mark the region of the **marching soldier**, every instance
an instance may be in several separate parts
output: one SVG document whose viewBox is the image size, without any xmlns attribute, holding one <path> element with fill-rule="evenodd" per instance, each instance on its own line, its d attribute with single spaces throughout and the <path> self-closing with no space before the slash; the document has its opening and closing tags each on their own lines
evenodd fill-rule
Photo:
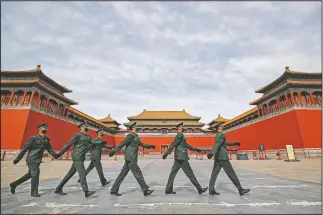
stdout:
<svg viewBox="0 0 323 215">
<path fill-rule="evenodd" d="M 85 172 L 85 176 L 87 176 L 90 171 L 95 167 L 98 173 L 102 186 L 108 185 L 111 182 L 107 182 L 106 178 L 105 178 L 102 170 L 101 157 L 102 152 L 102 148 L 111 149 L 115 148 L 116 147 L 108 146 L 107 147 L 106 142 L 101 142 L 103 143 L 97 142 L 99 143 L 93 142 L 92 142 L 91 146 L 90 146 L 92 150 L 91 153 L 91 158 L 90 156 L 91 161 Z M 104 131 L 101 129 L 95 132 L 97 133 L 98 137 L 95 139 L 93 140 L 102 140 L 103 134 L 104 136 Z M 80 179 L 79 178 L 78 183 L 80 183 Z"/>
<path fill-rule="evenodd" d="M 212 149 L 211 152 L 207 155 L 208 159 L 210 159 L 215 155 L 214 165 L 213 168 L 209 184 L 210 189 L 209 194 L 212 195 L 219 195 L 219 193 L 215 191 L 214 186 L 218 175 L 222 167 L 230 179 L 236 187 L 238 190 L 240 195 L 244 195 L 244 194 L 249 192 L 251 190 L 249 189 L 243 189 L 237 176 L 229 160 L 227 149 L 227 145 L 229 145 L 226 141 L 225 135 L 222 131 L 223 129 L 223 125 L 218 126 L 218 132 L 216 133 L 215 140 L 215 144 Z"/>
<path fill-rule="evenodd" d="M 179 170 L 182 168 L 184 172 L 189 179 L 197 189 L 199 194 L 201 194 L 207 191 L 208 189 L 207 187 L 203 188 L 201 186 L 198 182 L 188 161 L 189 159 L 188 152 L 187 154 L 187 149 L 189 149 L 193 151 L 201 152 L 203 150 L 193 147 L 187 143 L 185 137 L 183 133 L 183 121 L 176 126 L 178 130 L 178 132 L 173 142 L 170 146 L 166 153 L 162 156 L 164 160 L 172 151 L 175 148 L 174 164 L 170 173 L 166 187 L 165 192 L 167 194 L 175 194 L 177 193 L 173 191 L 173 185 L 175 177 Z"/>
<path fill-rule="evenodd" d="M 45 135 L 48 129 L 48 124 L 42 124 L 38 126 L 39 134 L 30 138 L 18 155 L 16 159 L 12 162 L 16 165 L 23 157 L 28 150 L 28 154 L 26 160 L 28 167 L 28 173 L 19 179 L 14 182 L 10 184 L 11 189 L 11 193 L 14 194 L 16 187 L 23 183 L 31 178 L 31 196 L 36 197 L 40 197 L 40 194 L 38 192 L 39 181 L 40 169 L 40 165 L 45 148 L 56 160 L 59 156 L 53 149 L 50 143 L 50 138 Z"/>
<path fill-rule="evenodd" d="M 75 173 L 78 172 L 81 185 L 84 192 L 86 198 L 90 196 L 96 192 L 94 191 L 89 191 L 85 175 L 85 169 L 84 165 L 85 157 L 86 154 L 89 149 L 91 143 L 96 142 L 102 143 L 102 141 L 92 141 L 90 136 L 87 133 L 88 129 L 88 125 L 84 122 L 80 124 L 79 123 L 78 129 L 79 127 L 82 131 L 76 134 L 75 134 L 68 144 L 65 145 L 59 154 L 59 156 L 61 156 L 74 144 L 74 148 L 72 153 L 72 157 L 73 163 L 70 169 L 59 185 L 57 187 L 55 191 L 56 194 L 63 195 L 67 195 L 61 190 L 64 186 Z"/>
<path fill-rule="evenodd" d="M 153 148 L 154 150 L 155 146 L 153 145 L 145 144 L 141 142 L 136 132 L 136 121 L 129 126 L 130 133 L 127 136 L 124 141 L 123 141 L 113 150 L 109 153 L 110 157 L 114 155 L 117 151 L 119 151 L 125 146 L 126 146 L 125 151 L 125 162 L 123 167 L 120 173 L 114 183 L 109 194 L 117 196 L 122 196 L 118 192 L 121 184 L 127 175 L 130 169 L 140 186 L 145 196 L 149 195 L 155 190 L 149 190 L 149 188 L 145 181 L 141 171 L 138 165 L 138 147 L 140 146 L 144 148 L 149 148 L 147 149 Z"/>
</svg>

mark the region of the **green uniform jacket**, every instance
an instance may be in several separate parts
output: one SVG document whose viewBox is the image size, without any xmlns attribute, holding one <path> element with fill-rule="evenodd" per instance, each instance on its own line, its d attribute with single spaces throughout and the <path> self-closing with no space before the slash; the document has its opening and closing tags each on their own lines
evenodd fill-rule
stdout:
<svg viewBox="0 0 323 215">
<path fill-rule="evenodd" d="M 24 154 L 28 151 L 28 154 L 26 160 L 27 164 L 40 164 L 43 157 L 44 150 L 47 150 L 52 156 L 56 156 L 57 155 L 55 151 L 53 149 L 50 143 L 50 138 L 46 136 L 37 135 L 32 137 L 31 137 L 20 152 L 15 160 L 19 161 L 23 158 Z"/>
<path fill-rule="evenodd" d="M 212 153 L 215 155 L 216 159 L 216 160 L 220 160 L 227 161 L 229 160 L 229 158 L 228 154 L 226 141 L 225 134 L 221 132 L 217 132 L 215 136 L 215 144 L 212 149 Z"/>
<path fill-rule="evenodd" d="M 95 138 L 91 143 L 91 148 L 90 146 L 91 150 L 91 160 L 101 160 L 102 148 L 111 149 L 115 147 L 109 146 L 108 146 L 104 143 L 100 142 L 103 140 L 99 138 Z"/>
<path fill-rule="evenodd" d="M 176 136 L 174 141 L 171 144 L 168 149 L 166 153 L 170 155 L 172 151 L 175 147 L 175 154 L 174 159 L 181 160 L 189 160 L 189 155 L 188 157 L 187 149 L 189 149 L 193 151 L 196 151 L 197 148 L 193 147 L 186 142 L 186 139 L 183 133 L 179 132 Z"/>
<path fill-rule="evenodd" d="M 65 145 L 59 154 L 61 155 L 65 153 L 73 144 L 74 146 L 74 147 L 72 155 L 72 160 L 75 161 L 85 161 L 85 158 L 86 154 L 90 148 L 91 145 L 89 144 L 94 143 L 99 141 L 92 141 L 91 137 L 89 135 L 82 132 L 78 132 L 80 133 L 75 134 L 68 144 Z M 100 143 L 102 142 L 101 140 Z"/>
<path fill-rule="evenodd" d="M 137 161 L 138 159 L 138 150 L 139 146 L 143 147 L 144 148 L 151 148 L 151 145 L 142 143 L 140 140 L 140 139 L 137 134 L 129 133 L 126 138 L 117 146 L 115 150 L 118 151 L 119 151 L 125 146 L 126 146 L 125 153 L 125 160 L 130 161 Z"/>
</svg>

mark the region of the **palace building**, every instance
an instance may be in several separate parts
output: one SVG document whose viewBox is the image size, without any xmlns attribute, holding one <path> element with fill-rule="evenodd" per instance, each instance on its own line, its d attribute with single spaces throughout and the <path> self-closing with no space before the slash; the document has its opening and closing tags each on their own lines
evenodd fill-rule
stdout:
<svg viewBox="0 0 323 215">
<path fill-rule="evenodd" d="M 192 115 L 184 110 L 180 111 L 161 111 L 145 110 L 137 115 L 126 117 L 129 121 L 122 124 L 127 127 L 133 122 L 137 122 L 137 130 L 142 142 L 155 145 L 156 149 L 150 149 L 150 152 L 163 153 L 173 141 L 176 134 L 176 124 L 183 121 L 186 128 L 184 132 L 188 143 L 198 148 L 211 148 L 215 141 L 213 130 L 222 124 L 228 141 L 236 141 L 241 143 L 240 149 L 257 150 L 260 144 L 264 145 L 265 149 L 283 149 L 288 144 L 292 144 L 296 148 L 322 148 L 322 112 L 321 108 L 322 92 L 322 73 L 308 73 L 292 71 L 287 66 L 285 72 L 278 78 L 255 92 L 264 94 L 259 98 L 249 104 L 255 106 L 248 111 L 237 116 L 232 119 L 227 119 L 219 115 L 216 119 L 207 124 L 208 128 L 203 128 L 206 124 L 200 121 L 201 117 Z M 89 133 L 92 138 L 96 136 L 95 131 L 100 128 L 105 131 L 104 137 L 110 145 L 118 145 L 125 137 L 127 131 L 119 128 L 120 124 L 109 115 L 102 119 L 96 119 L 74 108 L 77 103 L 64 95 L 73 91 L 61 85 L 44 74 L 39 64 L 36 69 L 19 71 L 1 71 L 1 150 L 19 150 L 26 143 L 29 138 L 37 133 L 37 125 L 45 122 L 49 124 L 48 135 L 55 150 L 61 149 L 72 137 L 75 133 L 79 132 L 77 125 L 82 122 L 87 122 L 90 127 Z"/>
<path fill-rule="evenodd" d="M 280 149 L 285 147 L 285 145 L 291 144 L 296 148 L 322 148 L 322 73 L 314 73 L 291 71 L 287 65 L 284 73 L 271 83 L 255 91 L 264 94 L 258 99 L 248 104 L 257 106 L 247 111 L 230 120 L 222 120 L 219 124 L 212 123 L 215 125 L 223 124 L 227 139 L 241 142 L 241 149 L 248 149 L 255 150 L 259 148 L 259 144 L 263 144 L 266 149 Z"/>
</svg>

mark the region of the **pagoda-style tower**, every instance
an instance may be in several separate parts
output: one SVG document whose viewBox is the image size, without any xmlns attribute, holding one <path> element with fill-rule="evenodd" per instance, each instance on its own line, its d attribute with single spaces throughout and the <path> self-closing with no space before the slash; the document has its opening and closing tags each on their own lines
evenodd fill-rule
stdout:
<svg viewBox="0 0 323 215">
<path fill-rule="evenodd" d="M 69 93 L 73 91 L 57 83 L 42 72 L 41 65 L 37 65 L 37 69 L 29 70 L 11 71 L 5 70 L 1 70 L 1 150 L 16 150 L 21 148 L 31 136 L 37 134 L 37 126 L 42 123 L 48 123 L 49 127 L 48 135 L 51 137 L 53 149 L 58 149 L 68 142 L 73 135 L 80 130 L 75 126 L 82 122 L 86 122 L 90 126 L 89 133 L 93 137 L 96 135 L 94 131 L 100 128 L 107 132 L 104 137 L 108 140 L 110 144 L 114 144 L 114 139 L 113 135 L 115 131 L 96 119 L 70 106 L 78 103 L 64 96 L 64 93 Z"/>
<path fill-rule="evenodd" d="M 42 112 L 59 117 L 66 117 L 68 108 L 72 105 L 74 105 L 78 103 L 64 96 L 64 93 L 69 93 L 73 91 L 59 84 L 44 74 L 41 69 L 41 65 L 37 65 L 37 68 L 32 70 L 12 71 L 1 70 L 1 109 L 24 109 L 28 108 Z"/>
<path fill-rule="evenodd" d="M 296 148 L 321 148 L 322 124 L 321 126 L 322 112 L 321 108 L 322 102 L 322 73 L 314 73 L 291 71 L 287 65 L 283 74 L 274 81 L 255 91 L 258 93 L 263 93 L 263 96 L 248 104 L 257 106 L 224 123 L 224 131 L 227 135 L 227 141 L 237 141 L 241 142 L 241 149 L 258 149 L 259 144 L 264 144 L 266 149 L 284 149 L 286 145 L 291 144 Z"/>
<path fill-rule="evenodd" d="M 322 97 L 322 73 L 312 73 L 298 72 L 290 70 L 289 66 L 285 66 L 285 72 L 281 76 L 271 83 L 257 90 L 256 89 L 256 93 L 263 93 L 264 95 L 260 98 L 248 104 L 253 105 L 257 105 L 258 109 L 258 116 L 265 116 L 274 113 L 287 107 L 293 106 L 302 108 L 303 107 L 321 107 Z"/>
<path fill-rule="evenodd" d="M 120 130 L 119 125 L 122 125 L 119 123 L 110 116 L 110 113 L 108 116 L 100 120 L 103 123 L 108 127 L 112 129 L 117 131 Z"/>
<path fill-rule="evenodd" d="M 171 133 L 177 133 L 176 125 L 180 122 L 184 122 L 184 126 L 188 129 L 185 129 L 185 133 L 201 133 L 202 131 L 201 129 L 205 124 L 198 121 L 202 118 L 188 114 L 184 109 L 181 111 L 149 111 L 145 110 L 141 113 L 136 116 L 127 117 L 130 122 L 123 124 L 127 127 L 133 122 L 137 122 L 138 133 L 160 133 L 164 134 Z"/>
<path fill-rule="evenodd" d="M 214 121 L 213 119 L 210 123 L 206 124 L 209 125 L 209 129 L 212 130 L 217 130 L 218 126 L 227 122 L 228 121 L 229 121 L 228 119 L 224 118 L 218 114 L 218 116 Z"/>
</svg>

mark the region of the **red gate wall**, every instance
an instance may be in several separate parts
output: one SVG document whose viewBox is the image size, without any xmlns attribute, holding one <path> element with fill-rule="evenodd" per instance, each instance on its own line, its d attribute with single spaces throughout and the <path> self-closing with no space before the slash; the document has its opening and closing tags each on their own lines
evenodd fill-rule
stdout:
<svg viewBox="0 0 323 215">
<path fill-rule="evenodd" d="M 321 110 L 294 110 L 284 114 L 240 128 L 226 133 L 226 137 L 227 141 L 238 141 L 241 143 L 240 150 L 259 150 L 259 144 L 264 144 L 265 149 L 279 149 L 284 148 L 288 144 L 292 144 L 294 148 L 322 148 L 321 136 L 322 130 L 321 121 Z M 317 120 L 319 116 L 320 120 Z"/>
</svg>

